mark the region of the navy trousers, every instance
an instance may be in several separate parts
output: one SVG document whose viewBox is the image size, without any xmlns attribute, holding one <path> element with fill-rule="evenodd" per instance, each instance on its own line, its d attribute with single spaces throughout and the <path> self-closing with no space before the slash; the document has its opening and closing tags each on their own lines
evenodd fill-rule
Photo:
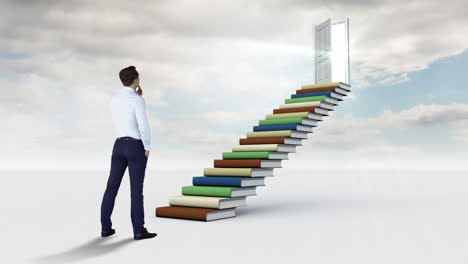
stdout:
<svg viewBox="0 0 468 264">
<path fill-rule="evenodd" d="M 141 233 L 144 229 L 143 185 L 145 173 L 147 163 L 147 159 L 142 141 L 130 138 L 131 139 L 122 139 L 118 138 L 115 142 L 113 148 L 111 160 L 111 168 L 101 206 L 101 219 L 102 231 L 106 231 L 112 228 L 111 216 L 114 207 L 115 199 L 117 194 L 124 174 L 128 165 L 130 178 L 131 194 L 131 217 L 134 233 Z"/>
</svg>

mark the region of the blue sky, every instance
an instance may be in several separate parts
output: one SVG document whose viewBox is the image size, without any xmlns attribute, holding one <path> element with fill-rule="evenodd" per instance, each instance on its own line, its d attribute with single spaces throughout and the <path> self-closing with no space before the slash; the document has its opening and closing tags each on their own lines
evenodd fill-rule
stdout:
<svg viewBox="0 0 468 264">
<path fill-rule="evenodd" d="M 313 26 L 328 18 L 349 17 L 350 23 L 351 78 L 354 92 L 316 130 L 287 164 L 294 167 L 335 166 L 337 159 L 343 167 L 408 166 L 461 166 L 465 158 L 468 139 L 468 104 L 465 69 L 468 64 L 468 36 L 459 33 L 468 23 L 468 17 L 463 13 L 464 1 L 358 1 L 222 1 L 141 1 L 139 9 L 128 8 L 126 1 L 114 0 L 111 4 L 106 1 L 29 2 L 5 1 L 2 7 L 4 22 L 0 22 L 0 84 L 7 88 L 0 99 L 0 118 L 4 123 L 0 135 L 10 138 L 0 156 L 2 167 L 14 168 L 27 166 L 32 168 L 67 167 L 107 167 L 114 137 L 108 104 L 111 95 L 122 86 L 117 74 L 124 67 L 135 65 L 140 74 L 152 130 L 153 148 L 150 166 L 204 168 L 228 150 L 255 125 L 301 86 L 313 82 L 314 49 Z"/>
</svg>

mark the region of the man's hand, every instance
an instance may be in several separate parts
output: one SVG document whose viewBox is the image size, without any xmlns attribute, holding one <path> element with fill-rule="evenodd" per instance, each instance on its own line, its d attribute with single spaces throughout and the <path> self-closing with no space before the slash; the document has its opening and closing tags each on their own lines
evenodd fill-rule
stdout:
<svg viewBox="0 0 468 264">
<path fill-rule="evenodd" d="M 150 152 L 149 150 L 145 150 L 145 154 L 148 159 Z"/>
</svg>

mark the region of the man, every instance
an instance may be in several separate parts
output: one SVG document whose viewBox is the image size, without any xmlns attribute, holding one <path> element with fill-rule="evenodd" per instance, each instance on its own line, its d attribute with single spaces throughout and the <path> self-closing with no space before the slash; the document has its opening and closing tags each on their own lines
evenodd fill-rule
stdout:
<svg viewBox="0 0 468 264">
<path fill-rule="evenodd" d="M 146 239 L 155 237 L 157 233 L 149 233 L 144 226 L 143 185 L 148 156 L 149 156 L 151 140 L 149 123 L 146 114 L 146 105 L 139 82 L 139 75 L 134 66 L 130 66 L 120 71 L 119 76 L 124 86 L 117 92 L 112 97 L 110 105 L 115 131 L 117 137 L 113 146 L 111 161 L 111 167 L 106 189 L 103 198 L 101 208 L 101 237 L 107 237 L 116 233 L 112 228 L 111 215 L 114 207 L 115 199 L 127 166 L 129 170 L 131 190 L 131 217 L 135 241 L 136 240 Z"/>
</svg>

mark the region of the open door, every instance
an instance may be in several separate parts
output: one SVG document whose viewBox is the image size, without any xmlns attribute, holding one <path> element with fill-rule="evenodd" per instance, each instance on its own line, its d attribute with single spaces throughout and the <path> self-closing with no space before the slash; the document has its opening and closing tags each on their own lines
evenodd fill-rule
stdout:
<svg viewBox="0 0 468 264">
<path fill-rule="evenodd" d="M 327 19 L 327 20 L 320 24 L 315 27 L 315 83 L 326 83 L 331 82 L 331 65 L 330 61 L 331 41 L 331 19 Z"/>
<path fill-rule="evenodd" d="M 350 84 L 349 39 L 349 19 L 335 20 L 328 19 L 315 27 L 315 83 L 341 82 L 346 84 Z"/>
</svg>

